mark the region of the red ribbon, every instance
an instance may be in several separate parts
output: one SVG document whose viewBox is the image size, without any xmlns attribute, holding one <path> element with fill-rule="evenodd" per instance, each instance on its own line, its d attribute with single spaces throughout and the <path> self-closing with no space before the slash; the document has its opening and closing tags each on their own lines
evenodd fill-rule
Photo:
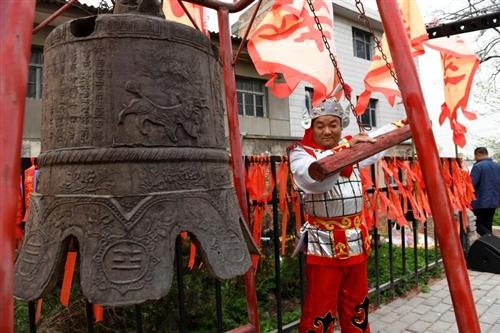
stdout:
<svg viewBox="0 0 500 333">
<path fill-rule="evenodd" d="M 247 174 L 246 183 L 249 199 L 255 204 L 253 220 L 253 227 L 252 234 L 256 245 L 260 247 L 261 241 L 262 221 L 267 213 L 272 219 L 272 212 L 269 208 L 267 203 L 272 199 L 272 193 L 274 189 L 275 183 L 270 170 L 270 159 L 267 157 L 252 157 Z M 254 254 L 252 257 L 252 264 L 255 271 L 258 268 L 259 256 Z"/>
<path fill-rule="evenodd" d="M 289 214 L 288 203 L 290 200 L 289 196 L 287 192 L 287 185 L 288 181 L 289 169 L 288 163 L 286 159 L 282 159 L 278 167 L 277 174 L 277 182 L 279 201 L 279 207 L 282 213 L 281 230 L 281 255 L 285 255 L 286 251 L 286 242 L 287 230 L 289 218 Z"/>
</svg>

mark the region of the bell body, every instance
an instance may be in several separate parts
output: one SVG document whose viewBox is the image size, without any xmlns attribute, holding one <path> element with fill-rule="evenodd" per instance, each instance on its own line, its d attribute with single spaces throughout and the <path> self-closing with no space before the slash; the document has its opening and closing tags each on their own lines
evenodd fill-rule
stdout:
<svg viewBox="0 0 500 333">
<path fill-rule="evenodd" d="M 79 245 L 81 286 L 84 294 L 92 303 L 107 305 L 135 304 L 165 296 L 171 286 L 176 238 L 180 232 L 187 231 L 194 235 L 207 268 L 218 278 L 226 279 L 245 273 L 250 265 L 250 258 L 239 222 L 240 212 L 231 180 L 225 145 L 220 73 L 217 51 L 203 34 L 191 28 L 156 17 L 124 14 L 114 14 L 75 20 L 57 27 L 47 38 L 45 49 L 42 131 L 42 153 L 39 158 L 40 171 L 37 192 L 32 195 L 26 234 L 15 264 L 15 296 L 31 301 L 48 292 L 60 278 L 69 239 L 76 236 Z"/>
</svg>

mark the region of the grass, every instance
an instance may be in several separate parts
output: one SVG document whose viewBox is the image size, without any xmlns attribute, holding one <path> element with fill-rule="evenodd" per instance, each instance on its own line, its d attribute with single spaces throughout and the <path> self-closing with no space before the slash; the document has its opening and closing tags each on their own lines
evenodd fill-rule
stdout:
<svg viewBox="0 0 500 333">
<path fill-rule="evenodd" d="M 497 209 L 495 212 L 493 219 L 493 225 L 495 226 L 499 226 L 500 228 L 500 209 Z"/>
<path fill-rule="evenodd" d="M 214 279 L 203 269 L 184 272 L 184 290 L 187 312 L 186 318 L 183 324 L 191 333 L 215 332 L 215 296 Z M 38 332 L 86 332 L 86 324 L 83 297 L 79 289 L 78 272 L 76 273 L 70 308 L 64 308 L 58 303 L 58 289 L 44 298 L 41 320 L 38 326 Z M 261 331 L 268 332 L 276 328 L 277 293 L 274 278 L 274 255 L 271 246 L 263 250 L 263 258 L 257 272 L 257 293 Z M 160 300 L 148 302 L 142 305 L 144 332 L 177 332 L 180 324 L 178 314 L 176 277 L 174 276 L 170 294 Z M 288 255 L 281 258 L 281 275 L 282 315 L 284 325 L 300 318 L 300 298 L 299 259 Z M 224 332 L 247 322 L 246 301 L 242 279 L 233 279 L 221 282 L 223 314 L 223 326 Z M 407 269 L 403 270 L 401 248 L 393 248 L 393 261 L 394 277 L 405 276 L 404 283 L 396 285 L 393 289 L 382 292 L 380 297 L 383 303 L 416 287 L 415 279 L 410 276 L 414 266 L 413 248 L 408 248 L 405 255 Z M 133 307 L 106 308 L 104 323 L 96 324 L 95 331 L 100 333 L 135 332 L 135 325 Z M 387 243 L 379 246 L 379 275 L 381 284 L 390 281 L 389 249 Z M 15 302 L 16 332 L 28 332 L 27 307 L 26 302 Z M 438 270 L 433 270 L 419 276 L 419 285 L 420 291 L 428 290 L 426 283 L 433 276 L 441 272 Z M 373 251 L 369 263 L 369 286 L 375 285 L 375 262 Z M 423 249 L 418 249 L 418 267 L 422 269 L 425 265 Z M 430 262 L 435 260 L 434 250 L 429 250 Z M 188 247 L 186 248 L 184 262 L 187 262 Z M 372 298 L 372 305 L 376 301 Z"/>
<path fill-rule="evenodd" d="M 398 296 L 403 295 L 407 292 L 418 287 L 419 292 L 429 292 L 428 280 L 441 276 L 443 272 L 441 266 L 426 269 L 425 250 L 417 247 L 417 269 L 425 269 L 418 275 L 418 285 L 414 276 L 415 264 L 413 247 L 406 248 L 405 255 L 405 266 L 403 270 L 403 253 L 401 248 L 393 247 L 392 271 L 394 280 L 401 277 L 400 283 L 395 283 L 392 288 L 381 292 L 380 298 L 381 303 L 385 303 Z M 382 285 L 390 281 L 390 269 L 391 271 L 389 244 L 384 244 L 379 247 L 379 284 Z M 376 286 L 376 269 L 374 251 L 373 251 L 368 263 L 369 285 L 371 289 Z M 431 266 L 439 256 L 433 249 L 428 249 L 428 265 Z M 376 304 L 376 296 L 371 294 L 371 304 Z"/>
</svg>

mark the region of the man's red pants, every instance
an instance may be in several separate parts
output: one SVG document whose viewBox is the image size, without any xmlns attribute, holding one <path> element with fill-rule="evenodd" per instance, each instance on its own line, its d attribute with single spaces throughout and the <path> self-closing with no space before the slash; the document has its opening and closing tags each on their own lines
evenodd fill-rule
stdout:
<svg viewBox="0 0 500 333">
<path fill-rule="evenodd" d="M 366 260 L 358 264 L 343 266 L 307 265 L 306 270 L 307 284 L 306 295 L 302 309 L 302 314 L 299 329 L 300 333 L 328 333 L 333 332 L 334 326 L 338 324 L 336 317 L 337 312 L 342 333 L 369 333 L 370 329 L 368 323 L 368 285 L 366 265 Z"/>
</svg>

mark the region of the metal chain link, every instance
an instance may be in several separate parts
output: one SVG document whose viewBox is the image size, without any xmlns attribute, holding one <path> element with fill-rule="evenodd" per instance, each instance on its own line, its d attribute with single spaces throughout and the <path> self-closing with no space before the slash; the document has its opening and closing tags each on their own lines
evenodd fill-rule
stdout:
<svg viewBox="0 0 500 333">
<path fill-rule="evenodd" d="M 360 13 L 359 18 L 369 30 L 376 44 L 376 46 L 380 53 L 382 58 L 384 61 L 386 66 L 389 70 L 390 74 L 393 78 L 394 81 L 399 89 L 399 83 L 395 73 L 391 64 L 388 60 L 386 55 L 382 47 L 382 43 L 380 39 L 376 35 L 374 30 L 366 15 L 365 9 L 363 4 L 361 0 L 355 0 L 355 4 L 358 11 Z"/>
<path fill-rule="evenodd" d="M 336 59 L 331 50 L 331 48 L 327 38 L 324 32 L 320 21 L 317 15 L 313 4 L 313 0 L 306 0 L 313 15 L 316 24 L 318 29 L 322 36 L 323 43 L 329 54 L 329 57 L 335 69 L 338 78 L 343 88 L 344 88 L 345 84 L 342 74 L 340 70 Z M 351 111 L 355 117 L 360 131 L 362 132 L 366 130 L 367 131 L 371 131 L 371 126 L 366 124 L 361 124 L 361 117 L 356 114 L 355 108 L 351 100 L 350 96 L 347 96 L 344 92 L 344 95 L 348 101 L 349 107 Z"/>
<path fill-rule="evenodd" d="M 104 13 L 108 13 L 110 10 L 110 8 L 106 0 L 101 0 L 98 7 L 98 14 Z"/>
</svg>

